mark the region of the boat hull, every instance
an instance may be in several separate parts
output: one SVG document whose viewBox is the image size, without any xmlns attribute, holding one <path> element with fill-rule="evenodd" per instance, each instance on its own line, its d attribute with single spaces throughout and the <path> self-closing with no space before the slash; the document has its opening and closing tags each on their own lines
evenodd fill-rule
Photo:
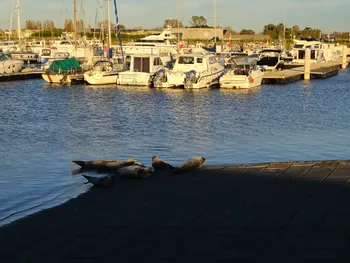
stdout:
<svg viewBox="0 0 350 263">
<path fill-rule="evenodd" d="M 189 89 L 194 89 L 209 88 L 209 87 L 214 85 L 219 84 L 219 80 L 222 75 L 223 75 L 224 71 L 223 69 L 218 71 L 210 73 L 201 73 L 199 76 L 197 81 L 196 82 L 186 81 L 184 83 L 184 88 Z"/>
<path fill-rule="evenodd" d="M 84 80 L 88 83 L 92 85 L 96 85 L 113 84 L 117 84 L 118 82 L 119 74 L 117 73 L 111 73 L 107 74 L 103 73 L 85 73 L 84 76 Z"/>
<path fill-rule="evenodd" d="M 13 59 L 5 61 L 1 63 L 0 64 L 0 74 L 5 74 L 16 73 L 20 72 L 24 63 L 23 61 L 19 60 L 11 60 Z"/>
<path fill-rule="evenodd" d="M 232 73 L 232 72 L 225 75 L 220 78 L 220 88 L 239 89 L 248 89 L 256 87 L 261 86 L 262 81 L 264 74 L 265 73 L 260 71 L 254 74 L 248 76 L 244 75 L 236 75 Z"/>
<path fill-rule="evenodd" d="M 50 83 L 69 84 L 73 82 L 77 82 L 77 80 L 79 80 L 83 78 L 82 74 L 60 74 L 48 73 L 48 72 L 42 74 L 42 78 L 47 82 Z"/>
<path fill-rule="evenodd" d="M 152 82 L 151 79 L 152 75 L 150 73 L 144 72 L 123 72 L 119 74 L 119 78 L 118 83 L 120 85 L 142 86 L 150 86 Z"/>
</svg>

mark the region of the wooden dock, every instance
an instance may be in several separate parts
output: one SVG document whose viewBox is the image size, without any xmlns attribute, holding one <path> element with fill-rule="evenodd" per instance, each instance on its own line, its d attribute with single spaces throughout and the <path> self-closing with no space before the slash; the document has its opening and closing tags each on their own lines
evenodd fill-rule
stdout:
<svg viewBox="0 0 350 263">
<path fill-rule="evenodd" d="M 286 84 L 300 80 L 304 79 L 304 65 L 300 64 L 296 64 L 292 69 L 290 64 L 288 69 L 277 71 L 271 72 L 267 72 L 263 78 L 263 84 Z M 310 79 L 324 79 L 338 74 L 339 70 L 341 66 L 341 62 L 336 61 L 336 62 L 317 63 L 311 64 Z M 348 65 L 350 61 L 350 58 L 348 58 Z"/>
<path fill-rule="evenodd" d="M 6 74 L 0 74 L 0 81 L 6 81 L 21 80 L 34 79 L 38 79 L 42 78 L 42 75 L 43 71 L 27 71 L 29 72 L 25 72 Z"/>
</svg>

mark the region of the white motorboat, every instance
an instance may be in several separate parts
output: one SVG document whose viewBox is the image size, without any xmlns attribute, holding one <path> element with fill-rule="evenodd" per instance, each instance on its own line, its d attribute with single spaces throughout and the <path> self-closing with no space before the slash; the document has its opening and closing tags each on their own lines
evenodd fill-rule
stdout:
<svg viewBox="0 0 350 263">
<path fill-rule="evenodd" d="M 232 68 L 225 74 L 220 78 L 220 88 L 243 89 L 247 89 L 257 87 L 261 85 L 265 71 L 260 67 L 256 65 L 256 59 L 247 57 L 245 58 L 234 60 L 235 66 Z"/>
<path fill-rule="evenodd" d="M 336 47 L 334 44 L 321 42 L 313 38 L 303 38 L 299 40 L 294 40 L 294 47 L 289 51 L 293 57 L 292 63 L 305 64 L 305 53 L 307 48 L 310 49 L 310 63 L 319 63 L 333 61 L 341 58 L 341 47 Z"/>
<path fill-rule="evenodd" d="M 95 64 L 93 69 L 84 73 L 84 80 L 90 84 L 93 85 L 115 84 L 117 84 L 118 83 L 119 73 L 123 71 L 123 65 L 121 64 L 113 64 L 111 61 L 107 60 L 100 60 L 95 63 Z"/>
<path fill-rule="evenodd" d="M 157 71 L 164 69 L 167 62 L 162 60 L 164 59 L 157 55 L 153 55 L 149 54 L 145 55 L 134 55 L 130 56 L 130 65 L 128 71 L 124 71 L 119 73 L 119 77 L 118 84 L 123 85 L 128 85 L 149 86 L 152 84 L 152 80 Z"/>
<path fill-rule="evenodd" d="M 16 73 L 20 72 L 24 63 L 25 62 L 21 60 L 17 60 L 13 59 L 6 55 L 0 52 L 0 74 L 5 74 Z"/>
<path fill-rule="evenodd" d="M 261 50 L 261 51 L 258 58 L 257 65 L 258 65 L 264 68 L 264 70 L 269 71 L 274 71 L 283 69 L 284 65 L 284 61 L 282 58 L 282 51 L 283 50 L 270 48 L 271 49 L 265 49 Z"/>
<path fill-rule="evenodd" d="M 139 40 L 134 42 L 130 42 L 123 45 L 123 49 L 125 54 L 159 54 L 163 52 L 169 53 L 177 53 L 177 45 L 170 43 L 178 38 L 171 33 L 170 27 L 159 34 L 151 35 L 144 37 Z"/>
<path fill-rule="evenodd" d="M 154 87 L 173 87 L 196 88 L 202 88 L 209 87 L 215 84 L 218 84 L 219 79 L 224 72 L 224 66 L 220 64 L 217 58 L 214 54 L 207 54 L 199 53 L 197 54 L 191 54 L 181 55 L 177 58 L 172 70 L 167 71 L 160 74 L 153 79 L 153 83 Z"/>
</svg>

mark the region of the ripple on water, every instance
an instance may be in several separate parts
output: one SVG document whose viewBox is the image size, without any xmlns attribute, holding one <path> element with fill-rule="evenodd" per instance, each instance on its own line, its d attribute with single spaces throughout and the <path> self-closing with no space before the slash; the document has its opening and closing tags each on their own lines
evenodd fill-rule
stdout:
<svg viewBox="0 0 350 263">
<path fill-rule="evenodd" d="M 333 159 L 348 159 L 350 150 L 349 120 L 350 111 L 348 106 L 350 75 L 347 71 L 341 71 L 339 75 L 325 80 L 302 81 L 283 86 L 271 86 L 267 85 L 251 90 L 190 90 L 173 89 L 165 90 L 134 87 L 97 87 L 79 85 L 68 87 L 46 85 L 40 80 L 5 82 L 0 89 L 0 136 L 2 168 L 0 172 L 0 225 L 25 215 L 63 202 L 90 188 L 81 176 L 72 175 L 72 170 L 77 167 L 71 163 L 71 159 L 124 159 L 134 156 L 149 166 L 153 155 L 158 155 L 175 165 L 179 164 L 194 155 L 205 155 L 208 164 L 237 163 L 300 160 Z"/>
</svg>

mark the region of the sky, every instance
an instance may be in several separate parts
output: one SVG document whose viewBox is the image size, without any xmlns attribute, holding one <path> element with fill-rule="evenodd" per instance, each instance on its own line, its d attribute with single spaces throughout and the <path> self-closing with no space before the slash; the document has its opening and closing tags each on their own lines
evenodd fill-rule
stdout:
<svg viewBox="0 0 350 263">
<path fill-rule="evenodd" d="M 308 27 L 320 29 L 325 33 L 330 33 L 335 31 L 346 32 L 350 31 L 350 17 L 348 13 L 350 9 L 350 0 L 344 0 L 117 0 L 119 22 L 129 28 L 141 27 L 146 28 L 153 28 L 162 26 L 165 19 L 179 17 L 183 24 L 188 26 L 191 16 L 196 15 L 206 17 L 210 26 L 214 26 L 214 3 L 216 3 L 216 25 L 224 27 L 230 27 L 237 32 L 243 29 L 251 29 L 258 33 L 262 32 L 265 25 L 270 23 L 274 24 L 283 23 L 285 17 L 287 28 L 297 24 L 301 29 Z M 20 0 L 20 13 L 21 27 L 24 28 L 25 20 L 53 20 L 57 27 L 62 27 L 64 19 L 73 19 L 73 0 Z M 105 20 L 107 16 L 107 0 L 102 0 L 104 7 L 100 8 L 100 0 L 76 0 L 79 18 L 83 17 L 81 2 L 83 1 L 86 20 L 87 24 L 94 26 L 96 20 L 100 21 L 103 14 Z M 0 0 L 0 29 L 9 29 L 12 3 L 18 0 Z M 17 28 L 17 14 L 13 11 L 13 18 L 12 29 Z M 114 4 L 111 0 L 111 21 L 115 23 Z"/>
</svg>

